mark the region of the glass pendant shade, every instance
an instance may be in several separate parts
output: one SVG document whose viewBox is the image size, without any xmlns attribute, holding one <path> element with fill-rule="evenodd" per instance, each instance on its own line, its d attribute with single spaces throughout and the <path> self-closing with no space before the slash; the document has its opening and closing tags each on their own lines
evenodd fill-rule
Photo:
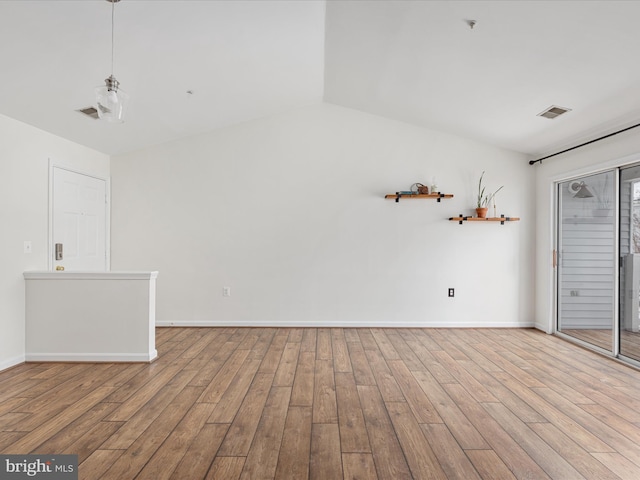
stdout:
<svg viewBox="0 0 640 480">
<path fill-rule="evenodd" d="M 124 116 L 129 97 L 125 92 L 119 89 L 119 83 L 113 74 L 114 58 L 114 5 L 121 0 L 105 0 L 111 4 L 111 75 L 105 81 L 105 85 L 95 89 L 98 117 L 111 123 L 122 123 L 124 120 Z"/>
<path fill-rule="evenodd" d="M 124 120 L 124 116 L 129 97 L 124 91 L 118 88 L 119 83 L 112 75 L 105 80 L 105 85 L 95 88 L 97 104 L 97 111 L 99 118 L 112 123 L 122 123 Z"/>
</svg>

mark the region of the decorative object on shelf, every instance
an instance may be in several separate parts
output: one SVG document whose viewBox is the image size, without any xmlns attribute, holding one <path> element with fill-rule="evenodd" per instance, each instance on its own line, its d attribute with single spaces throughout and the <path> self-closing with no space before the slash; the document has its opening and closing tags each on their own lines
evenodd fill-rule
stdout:
<svg viewBox="0 0 640 480">
<path fill-rule="evenodd" d="M 401 198 L 433 198 L 440 202 L 442 198 L 452 198 L 453 194 L 443 194 L 439 192 L 434 183 L 431 188 L 421 183 L 417 182 L 412 184 L 409 191 L 398 191 L 393 194 L 384 195 L 386 199 L 394 198 L 397 204 Z M 433 177 L 433 181 L 435 181 L 435 177 Z"/>
<path fill-rule="evenodd" d="M 113 76 L 114 54 L 114 5 L 121 0 L 105 0 L 112 4 L 111 33 L 111 75 L 105 81 L 105 85 L 95 89 L 97 104 L 97 111 L 99 118 L 112 123 L 122 123 L 126 106 L 129 96 L 123 90 L 119 89 L 120 82 Z"/>
<path fill-rule="evenodd" d="M 387 199 L 395 199 L 397 204 L 401 198 L 411 198 L 432 199 L 436 199 L 439 203 L 442 198 L 453 198 L 454 194 L 445 194 L 438 192 L 434 192 L 427 194 L 422 194 L 403 191 L 399 191 L 394 194 L 386 194 L 385 197 Z"/>
<path fill-rule="evenodd" d="M 411 189 L 410 193 L 413 194 L 429 194 L 429 190 L 428 187 L 421 183 L 418 183 L 418 182 L 411 185 Z M 404 193 L 406 192 L 402 192 L 400 193 Z"/>
<path fill-rule="evenodd" d="M 431 182 L 431 191 L 433 192 L 437 192 L 438 190 L 437 181 L 436 183 L 436 178 L 437 177 L 433 176 Z"/>
<path fill-rule="evenodd" d="M 491 193 L 485 193 L 486 187 L 482 186 L 483 178 L 485 172 L 483 171 L 479 180 L 478 189 L 477 204 L 476 213 L 478 218 L 486 218 L 488 208 L 495 196 L 504 186 L 499 187 L 495 192 Z M 494 203 L 494 211 L 495 209 L 495 201 Z"/>
<path fill-rule="evenodd" d="M 429 189 L 427 186 L 420 184 L 416 184 L 417 186 L 417 190 L 418 194 L 429 194 Z"/>
<path fill-rule="evenodd" d="M 506 222 L 520 221 L 520 217 L 509 217 L 502 215 L 499 217 L 480 217 L 464 216 L 461 214 L 457 217 L 450 217 L 449 220 L 452 221 L 457 221 L 461 226 L 465 222 L 499 222 L 502 226 Z"/>
</svg>

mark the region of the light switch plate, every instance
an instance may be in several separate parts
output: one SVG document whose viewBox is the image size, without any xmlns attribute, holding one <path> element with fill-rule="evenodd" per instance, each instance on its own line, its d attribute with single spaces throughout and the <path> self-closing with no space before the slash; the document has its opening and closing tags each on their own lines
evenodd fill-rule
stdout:
<svg viewBox="0 0 640 480">
<path fill-rule="evenodd" d="M 24 253 L 27 254 L 31 254 L 32 252 L 32 245 L 31 241 L 24 241 Z"/>
</svg>

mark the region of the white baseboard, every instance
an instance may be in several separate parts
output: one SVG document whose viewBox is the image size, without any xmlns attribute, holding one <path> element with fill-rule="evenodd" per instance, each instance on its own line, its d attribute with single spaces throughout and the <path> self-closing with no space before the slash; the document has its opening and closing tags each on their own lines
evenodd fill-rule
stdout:
<svg viewBox="0 0 640 480">
<path fill-rule="evenodd" d="M 26 361 L 25 356 L 21 355 L 23 356 L 20 356 L 4 360 L 0 363 L 0 372 L 7 369 L 23 363 Z"/>
<path fill-rule="evenodd" d="M 365 322 L 357 321 L 239 321 L 235 320 L 227 321 L 185 321 L 181 320 L 171 321 L 162 321 L 156 320 L 156 327 L 281 327 L 298 328 L 302 327 L 319 328 L 335 327 L 350 328 L 534 328 L 534 322 L 513 322 L 505 323 L 491 322 L 487 323 L 471 322 L 442 322 L 396 321 Z"/>
<path fill-rule="evenodd" d="M 150 354 L 128 353 L 101 353 L 97 354 L 93 353 L 30 353 L 26 355 L 26 361 L 31 362 L 88 362 L 92 363 L 99 362 L 106 362 L 110 363 L 121 362 L 133 362 L 148 363 L 157 358 L 157 349 Z"/>
<path fill-rule="evenodd" d="M 552 334 L 553 332 L 552 328 L 549 325 L 540 323 L 534 323 L 533 327 L 536 329 L 548 334 Z"/>
</svg>

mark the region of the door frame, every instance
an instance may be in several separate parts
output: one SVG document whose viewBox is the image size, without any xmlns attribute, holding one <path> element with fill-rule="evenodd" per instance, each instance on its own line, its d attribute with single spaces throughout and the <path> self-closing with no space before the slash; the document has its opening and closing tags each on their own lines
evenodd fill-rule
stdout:
<svg viewBox="0 0 640 480">
<path fill-rule="evenodd" d="M 610 165 L 598 169 L 582 171 L 579 173 L 553 178 L 553 226 L 552 230 L 553 240 L 552 246 L 558 260 L 553 269 L 553 306 L 552 333 L 564 339 L 578 344 L 584 347 L 614 358 L 619 358 L 620 354 L 619 328 L 620 324 L 620 310 L 619 306 L 620 298 L 620 268 L 619 264 L 620 252 L 620 213 L 620 170 L 629 166 L 631 164 L 620 163 L 616 165 Z M 566 334 L 558 330 L 560 305 L 560 295 L 559 290 L 560 286 L 559 249 L 562 230 L 561 221 L 561 185 L 569 181 L 581 179 L 585 177 L 613 171 L 614 176 L 613 185 L 613 193 L 614 205 L 613 218 L 614 222 L 613 227 L 614 235 L 612 264 L 614 269 L 613 304 L 612 314 L 613 318 L 612 327 L 611 352 L 605 349 Z"/>
<path fill-rule="evenodd" d="M 110 177 L 106 177 L 73 168 L 49 158 L 48 179 L 48 237 L 47 260 L 47 270 L 52 271 L 53 269 L 54 246 L 53 235 L 53 197 L 54 169 L 56 168 L 77 174 L 105 181 L 105 192 L 106 196 L 105 213 L 105 250 L 106 256 L 105 263 L 106 271 L 111 271 L 110 244 L 110 234 L 111 200 Z"/>
</svg>

